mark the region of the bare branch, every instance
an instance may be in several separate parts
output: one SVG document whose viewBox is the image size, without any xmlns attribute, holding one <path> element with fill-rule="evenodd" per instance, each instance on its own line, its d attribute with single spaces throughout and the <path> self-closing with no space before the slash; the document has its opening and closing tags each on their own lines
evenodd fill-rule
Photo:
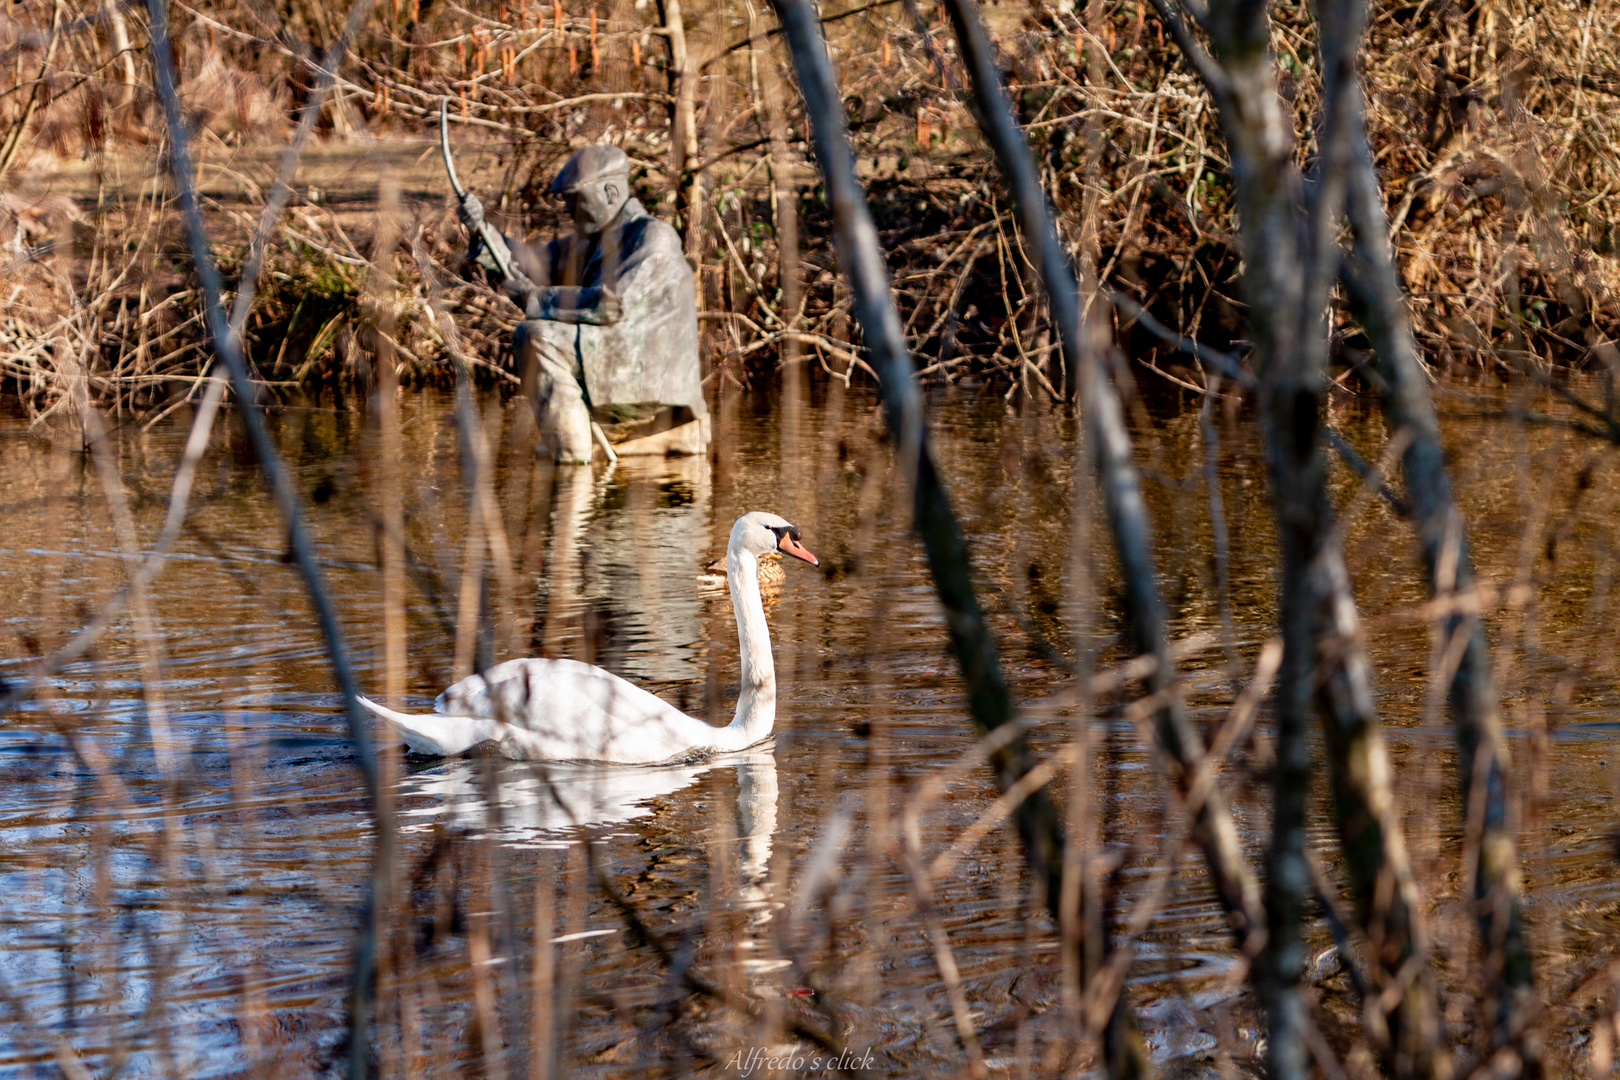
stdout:
<svg viewBox="0 0 1620 1080">
<path fill-rule="evenodd" d="M 1180 698 L 1167 692 L 1176 679 L 1170 658 L 1163 600 L 1158 589 L 1150 524 L 1118 395 L 1099 357 L 1093 328 L 1083 324 L 1078 284 L 1051 219 L 1029 147 L 1017 127 L 980 16 L 969 0 L 946 0 L 980 105 L 981 123 L 1013 188 L 1024 233 L 1037 239 L 1036 252 L 1070 377 L 1088 414 L 1088 429 L 1114 544 L 1123 574 L 1132 648 L 1160 660 L 1149 684 L 1154 693 L 1165 693 L 1165 704 L 1155 712 L 1156 740 L 1175 764 L 1174 781 L 1184 792 L 1204 751 L 1202 737 L 1188 720 Z M 1235 828 L 1224 803 L 1213 794 L 1194 809 L 1195 831 L 1240 949 L 1253 956 L 1260 949 L 1262 916 L 1257 882 L 1244 861 Z"/>
<path fill-rule="evenodd" d="M 962 671 L 973 721 L 982 735 L 1018 721 L 995 644 L 976 598 L 965 540 L 929 448 L 920 400 L 876 229 L 856 174 L 845 125 L 843 105 L 810 0 L 773 0 L 790 47 L 811 124 L 816 156 L 825 180 L 840 268 L 849 283 L 853 304 L 874 369 L 878 373 L 888 427 L 896 439 L 900 473 L 912 485 L 914 526 L 923 542 L 937 594 L 944 607 L 951 648 Z M 1040 883 L 1053 918 L 1060 917 L 1064 834 L 1053 805 L 1043 788 L 1020 800 L 1014 814 L 1032 876 Z M 991 753 L 1000 789 L 1008 792 L 1035 766 L 1021 737 Z M 1109 1031 L 1123 1061 L 1146 1067 L 1146 1052 L 1122 997 Z"/>
<path fill-rule="evenodd" d="M 175 82 L 165 0 L 148 0 L 153 69 L 170 141 L 169 159 L 192 258 L 204 295 L 206 322 L 216 351 L 226 363 L 249 437 L 289 533 L 290 545 L 325 639 L 328 656 L 344 700 L 349 736 L 371 801 L 374 826 L 379 835 L 390 827 L 378 783 L 377 763 L 365 713 L 359 702 L 359 686 L 313 544 L 303 520 L 301 499 L 266 427 L 245 358 L 226 318 L 218 270 L 214 263 L 201 214 L 187 133 Z M 390 878 L 378 858 L 362 905 L 361 926 L 351 985 L 348 1039 L 348 1074 L 354 1080 L 366 1075 L 369 1055 L 368 1037 L 375 968 L 377 931 L 375 913 Z"/>
<path fill-rule="evenodd" d="M 130 574 L 126 584 L 104 603 L 94 617 L 61 647 L 41 659 L 18 680 L 5 687 L 0 696 L 0 712 L 8 711 L 37 692 L 47 678 L 86 655 L 128 607 L 133 597 L 150 586 L 161 570 L 184 522 L 197 466 L 207 447 L 214 420 L 225 391 L 226 377 L 217 373 L 210 381 L 209 388 L 199 406 L 174 476 L 164 521 L 157 537 L 141 562 Z"/>
<path fill-rule="evenodd" d="M 1183 58 L 1198 76 L 1220 110 L 1225 113 L 1232 102 L 1232 91 L 1228 75 L 1199 40 L 1193 35 L 1178 11 L 1166 0 L 1152 0 L 1153 6 L 1169 30 Z"/>
<path fill-rule="evenodd" d="M 1475 864 L 1470 867 L 1486 969 L 1494 985 L 1485 1004 L 1493 1049 L 1519 1042 L 1518 1055 L 1528 1074 L 1535 1073 L 1540 1054 L 1538 1039 L 1525 1034 L 1533 1004 L 1533 970 L 1520 893 L 1520 877 L 1514 830 L 1509 814 L 1508 756 L 1491 669 L 1491 655 L 1479 614 L 1454 611 L 1438 615 L 1436 627 L 1444 642 L 1462 642 L 1461 654 L 1449 676 L 1448 704 L 1458 749 L 1458 777 Z M 1380 395 L 1391 426 L 1413 435 L 1401 461 L 1432 599 L 1468 592 L 1476 583 L 1462 516 L 1455 501 L 1427 378 L 1411 334 L 1405 302 L 1390 249 L 1388 227 L 1360 111 L 1354 117 L 1354 151 L 1348 207 L 1355 238 L 1355 258 L 1346 258 L 1344 279 L 1354 307 L 1370 336 L 1387 390 Z M 1607 432 L 1615 430 L 1614 420 L 1605 416 Z"/>
</svg>

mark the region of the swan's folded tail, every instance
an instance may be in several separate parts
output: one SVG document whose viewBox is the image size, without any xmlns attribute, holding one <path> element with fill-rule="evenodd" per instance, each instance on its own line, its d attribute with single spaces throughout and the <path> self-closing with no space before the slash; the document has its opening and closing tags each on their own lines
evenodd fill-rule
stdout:
<svg viewBox="0 0 1620 1080">
<path fill-rule="evenodd" d="M 400 734 L 411 750 L 424 754 L 443 756 L 458 755 L 483 742 L 500 740 L 500 724 L 490 718 L 434 714 L 404 714 L 387 708 L 362 696 L 358 700 L 374 714 L 385 720 Z"/>
</svg>

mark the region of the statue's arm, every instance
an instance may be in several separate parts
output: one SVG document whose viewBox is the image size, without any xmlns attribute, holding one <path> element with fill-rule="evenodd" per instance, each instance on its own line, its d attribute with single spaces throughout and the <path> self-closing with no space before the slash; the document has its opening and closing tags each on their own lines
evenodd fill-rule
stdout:
<svg viewBox="0 0 1620 1080">
<path fill-rule="evenodd" d="M 521 302 L 527 318 L 548 320 L 574 324 L 601 325 L 615 325 L 623 317 L 623 308 L 616 294 L 601 287 L 548 286 L 528 291 Z"/>
<path fill-rule="evenodd" d="M 475 274 L 481 271 L 486 281 L 501 288 L 522 307 L 520 294 L 531 286 L 543 286 L 549 283 L 548 261 L 543 254 L 522 241 L 497 232 L 507 250 L 514 275 L 501 281 L 501 262 L 484 242 L 483 231 L 488 225 L 481 200 L 475 194 L 467 193 L 457 206 L 457 215 L 470 234 L 468 264 Z"/>
<path fill-rule="evenodd" d="M 529 297 L 535 290 L 545 288 L 549 282 L 548 261 L 545 257 L 545 253 L 520 240 L 501 233 L 510 253 L 513 268 L 517 273 L 499 282 L 499 288 L 521 309 L 527 310 Z M 475 247 L 477 242 L 475 233 Z"/>
<path fill-rule="evenodd" d="M 608 299 L 611 291 L 596 287 L 553 286 L 549 284 L 549 252 L 506 237 L 516 267 L 528 280 L 513 277 L 503 283 L 504 290 L 512 301 L 523 310 L 526 319 L 541 319 L 575 324 L 612 325 L 622 318 L 622 308 L 615 297 Z"/>
</svg>

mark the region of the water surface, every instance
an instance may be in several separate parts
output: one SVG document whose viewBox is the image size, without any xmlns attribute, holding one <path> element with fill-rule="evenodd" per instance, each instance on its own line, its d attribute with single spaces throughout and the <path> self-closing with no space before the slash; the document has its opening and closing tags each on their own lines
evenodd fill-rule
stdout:
<svg viewBox="0 0 1620 1080">
<path fill-rule="evenodd" d="M 823 569 L 794 564 L 768 606 L 782 696 L 774 738 L 744 754 L 637 770 L 397 758 L 388 785 L 399 816 L 397 902 L 386 914 L 375 1062 L 388 1075 L 528 1074 L 534 941 L 552 942 L 555 1075 L 721 1072 L 734 1050 L 771 1043 L 794 1016 L 847 1024 L 846 1042 L 892 1074 L 956 1072 L 964 1054 L 906 868 L 903 824 L 917 787 L 973 745 L 934 597 L 868 392 L 819 386 L 804 400 L 776 388 L 727 393 L 717 409 L 714 457 L 559 470 L 533 462 L 513 403 L 481 398 L 511 576 L 486 566 L 482 654 L 571 656 L 607 666 L 698 715 L 728 721 L 738 672 L 735 630 L 723 578 L 710 569 L 740 512 L 772 509 L 800 525 Z M 354 939 L 376 837 L 313 616 L 239 428 L 225 421 L 202 468 L 187 528 L 150 595 L 162 640 L 145 647 L 127 615 L 95 651 L 0 726 L 0 992 L 0 1076 L 49 1071 L 65 1044 L 98 1075 L 307 1075 L 341 1058 Z M 1513 430 L 1455 407 L 1446 424 L 1484 578 L 1534 583 L 1534 601 L 1492 613 L 1503 689 L 1526 797 L 1521 806 L 1536 944 L 1553 985 L 1620 945 L 1620 893 L 1612 862 L 1615 626 L 1608 600 L 1617 505 L 1610 461 L 1562 432 Z M 1074 419 L 962 386 L 931 397 L 935 446 L 972 545 L 978 579 L 1015 693 L 1043 717 L 1031 739 L 1043 755 L 1071 741 L 1074 633 L 1085 624 L 1103 665 L 1120 660 L 1109 559 L 1074 513 Z M 1122 854 L 1120 911 L 1148 894 L 1157 858 L 1178 863 L 1137 950 L 1131 984 L 1156 1055 L 1198 1068 L 1256 1044 L 1243 973 L 1191 849 L 1165 850 L 1158 766 L 1116 694 L 1098 704 L 1086 789 L 1107 849 Z M 1346 543 L 1365 612 L 1415 860 L 1434 901 L 1443 954 L 1467 957 L 1467 919 L 1456 898 L 1460 832 L 1444 717 L 1430 692 L 1427 627 L 1403 614 L 1424 599 L 1406 525 L 1340 469 L 1335 494 L 1357 510 Z M 57 645 L 123 583 L 125 543 L 89 457 L 10 420 L 1 425 L 0 677 Z M 1057 1068 L 1067 1017 L 1053 930 L 1031 896 L 1011 834 L 998 827 L 956 864 L 932 895 L 993 1071 Z M 306 498 L 323 565 L 366 689 L 383 691 L 383 610 L 378 538 L 384 470 L 366 411 L 321 402 L 276 412 L 276 436 Z M 402 493 L 409 547 L 406 706 L 423 709 L 452 677 L 467 560 L 468 508 L 452 398 L 425 391 L 404 398 Z M 1175 635 L 1221 632 L 1196 398 L 1162 396 L 1135 413 Z M 1233 649 L 1246 667 L 1273 630 L 1274 559 L 1264 478 L 1246 415 L 1216 413 L 1222 491 L 1232 542 Z M 117 433 L 116 463 L 143 551 L 155 535 L 189 416 Z M 753 1021 L 705 1002 L 679 1006 L 667 965 L 588 881 L 587 858 L 696 971 L 766 1005 Z M 996 794 L 988 769 L 974 766 L 918 819 L 922 850 L 932 857 L 989 807 Z M 1218 724 L 1232 698 L 1222 648 L 1189 659 L 1194 715 Z M 1226 788 L 1257 864 L 1266 833 L 1262 777 L 1237 762 Z M 1332 419 L 1372 459 L 1385 437 L 1375 413 L 1343 400 Z M 180 755 L 168 783 L 157 769 L 149 723 L 160 707 Z M 1317 972 L 1330 1002 L 1348 997 L 1320 927 Z M 1567 464 L 1592 455 L 1578 494 Z M 1075 583 L 1077 564 L 1094 568 L 1094 592 Z M 1316 840 L 1331 849 L 1325 802 Z"/>
</svg>

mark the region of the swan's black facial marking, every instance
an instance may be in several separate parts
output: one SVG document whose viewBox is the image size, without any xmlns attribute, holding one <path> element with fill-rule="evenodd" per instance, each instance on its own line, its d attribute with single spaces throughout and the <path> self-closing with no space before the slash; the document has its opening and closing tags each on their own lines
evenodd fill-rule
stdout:
<svg viewBox="0 0 1620 1080">
<path fill-rule="evenodd" d="M 777 553 L 792 556 L 813 565 L 820 565 L 815 556 L 804 547 L 800 540 L 800 529 L 791 525 L 778 526 L 767 526 L 775 534 L 776 540 L 775 548 Z"/>
</svg>

